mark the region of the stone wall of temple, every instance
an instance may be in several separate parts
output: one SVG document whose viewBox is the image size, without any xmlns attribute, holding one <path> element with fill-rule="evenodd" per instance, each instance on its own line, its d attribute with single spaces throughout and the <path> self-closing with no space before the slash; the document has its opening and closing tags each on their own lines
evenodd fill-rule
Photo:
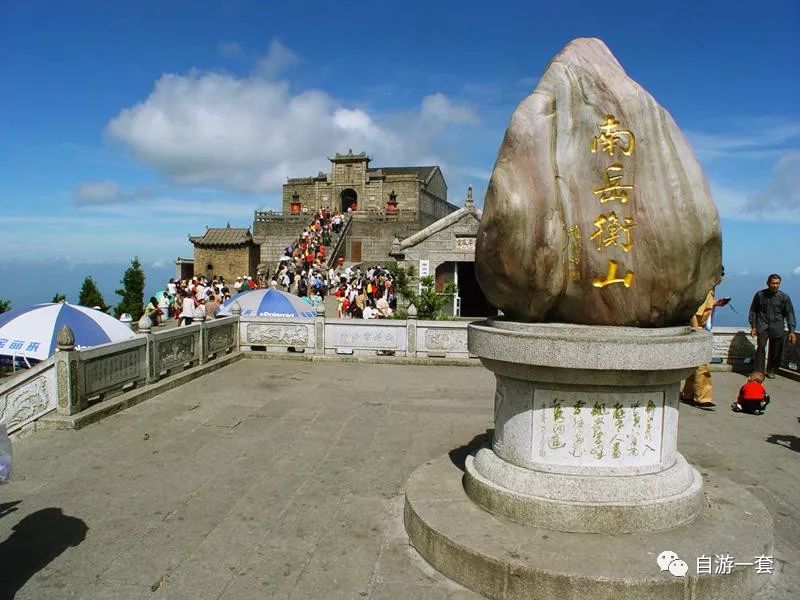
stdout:
<svg viewBox="0 0 800 600">
<path fill-rule="evenodd" d="M 194 247 L 194 275 L 210 277 L 221 276 L 228 282 L 235 281 L 236 277 L 243 275 L 255 276 L 257 265 L 259 261 L 259 249 L 256 245 L 225 247 Z M 207 268 L 210 263 L 211 269 Z"/>
</svg>

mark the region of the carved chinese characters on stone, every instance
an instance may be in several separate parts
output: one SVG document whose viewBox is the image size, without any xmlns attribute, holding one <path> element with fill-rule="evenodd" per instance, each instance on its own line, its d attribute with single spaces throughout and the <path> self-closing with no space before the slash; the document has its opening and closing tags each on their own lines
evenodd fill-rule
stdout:
<svg viewBox="0 0 800 600">
<path fill-rule="evenodd" d="M 144 348 L 131 350 L 101 358 L 93 359 L 85 364 L 84 370 L 85 384 L 84 390 L 86 394 L 91 394 L 144 376 Z"/>
<path fill-rule="evenodd" d="M 333 343 L 337 346 L 351 348 L 371 348 L 380 349 L 389 348 L 394 349 L 397 345 L 397 335 L 398 329 L 392 328 L 364 327 L 348 328 L 343 327 L 332 330 L 332 337 Z"/>
<path fill-rule="evenodd" d="M 595 240 L 597 251 L 602 252 L 611 247 L 617 248 L 628 254 L 633 246 L 631 230 L 635 225 L 633 217 L 628 215 L 618 218 L 615 211 L 605 214 L 600 214 L 593 222 L 596 231 L 589 238 Z M 612 115 L 607 115 L 605 122 L 598 126 L 601 133 L 593 138 L 591 149 L 592 154 L 599 151 L 606 152 L 612 156 L 617 152 L 625 156 L 630 156 L 634 153 L 635 137 L 631 131 L 620 129 L 620 122 Z M 617 201 L 623 205 L 627 204 L 635 186 L 623 183 L 623 163 L 616 162 L 606 168 L 604 185 L 592 191 L 602 204 Z M 597 274 L 592 281 L 593 287 L 602 288 L 614 284 L 622 284 L 625 289 L 632 287 L 635 273 L 627 271 L 623 277 L 618 277 L 619 263 L 612 258 L 608 258 L 606 277 Z"/>
<path fill-rule="evenodd" d="M 563 465 L 606 465 L 610 466 L 655 464 L 660 461 L 661 445 L 662 411 L 657 411 L 655 407 L 663 405 L 663 393 L 618 393 L 618 398 L 612 405 L 590 392 L 564 392 L 537 390 L 534 400 L 536 429 L 538 456 L 534 456 L 534 460 Z"/>
<path fill-rule="evenodd" d="M 455 241 L 456 243 L 456 250 L 462 251 L 467 250 L 474 250 L 476 241 L 474 237 L 457 237 Z"/>
</svg>

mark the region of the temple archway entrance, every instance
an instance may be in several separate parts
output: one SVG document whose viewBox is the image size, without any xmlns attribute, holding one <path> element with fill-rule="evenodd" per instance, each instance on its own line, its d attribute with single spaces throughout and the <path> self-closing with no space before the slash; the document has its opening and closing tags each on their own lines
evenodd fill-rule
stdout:
<svg viewBox="0 0 800 600">
<path fill-rule="evenodd" d="M 488 302 L 479 285 L 475 273 L 474 262 L 462 262 L 445 262 L 438 265 L 435 270 L 436 290 L 442 292 L 448 282 L 453 282 L 457 288 L 456 294 L 444 308 L 443 312 L 458 317 L 484 317 L 497 314 L 497 310 Z"/>
<path fill-rule="evenodd" d="M 341 201 L 341 213 L 347 213 L 349 208 L 354 212 L 357 210 L 357 195 L 356 191 L 350 188 L 342 190 L 340 197 Z"/>
</svg>

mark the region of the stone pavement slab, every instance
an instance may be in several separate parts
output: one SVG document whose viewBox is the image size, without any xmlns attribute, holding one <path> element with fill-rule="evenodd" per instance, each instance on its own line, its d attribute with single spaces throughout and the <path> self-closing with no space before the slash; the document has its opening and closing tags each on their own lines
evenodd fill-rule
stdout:
<svg viewBox="0 0 800 600">
<path fill-rule="evenodd" d="M 421 464 L 449 452 L 457 461 L 471 441 L 492 426 L 493 376 L 481 367 L 438 367 L 275 360 L 242 360 L 78 431 L 38 431 L 15 441 L 16 478 L 0 490 L 0 599 L 162 599 L 335 598 L 470 599 L 479 597 L 438 574 L 409 547 L 402 522 L 403 488 L 411 472 Z M 798 490 L 800 447 L 800 384 L 780 378 L 766 382 L 774 402 L 763 417 L 735 414 L 727 409 L 744 377 L 730 373 L 714 373 L 716 412 L 681 406 L 679 450 L 704 473 L 718 473 L 746 487 L 763 501 L 775 519 L 777 571 L 759 598 L 800 598 L 800 512 Z"/>
</svg>

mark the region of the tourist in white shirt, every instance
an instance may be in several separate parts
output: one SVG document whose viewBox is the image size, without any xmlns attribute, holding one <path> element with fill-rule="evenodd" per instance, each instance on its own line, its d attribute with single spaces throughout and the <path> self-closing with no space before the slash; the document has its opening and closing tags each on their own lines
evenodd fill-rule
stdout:
<svg viewBox="0 0 800 600">
<path fill-rule="evenodd" d="M 195 312 L 195 302 L 191 294 L 184 295 L 182 302 L 182 309 L 180 315 L 181 321 L 180 325 L 181 327 L 190 325 L 193 320 Z"/>
</svg>

